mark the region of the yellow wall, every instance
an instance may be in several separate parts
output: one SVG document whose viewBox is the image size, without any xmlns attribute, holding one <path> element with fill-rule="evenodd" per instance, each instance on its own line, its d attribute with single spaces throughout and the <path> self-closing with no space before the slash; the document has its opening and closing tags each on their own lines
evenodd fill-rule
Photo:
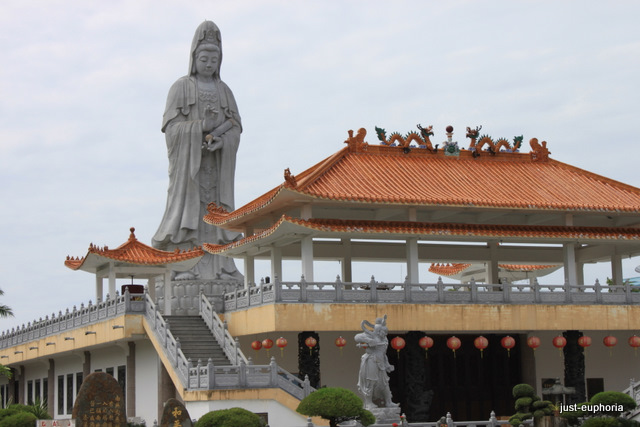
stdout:
<svg viewBox="0 0 640 427">
<path fill-rule="evenodd" d="M 592 305 L 479 305 L 446 304 L 434 305 L 408 304 L 273 304 L 225 314 L 232 336 L 240 336 L 278 331 L 331 331 L 360 330 L 360 323 L 364 318 L 371 322 L 387 313 L 390 331 L 427 330 L 432 332 L 513 331 L 550 330 L 640 330 L 640 306 Z"/>
</svg>

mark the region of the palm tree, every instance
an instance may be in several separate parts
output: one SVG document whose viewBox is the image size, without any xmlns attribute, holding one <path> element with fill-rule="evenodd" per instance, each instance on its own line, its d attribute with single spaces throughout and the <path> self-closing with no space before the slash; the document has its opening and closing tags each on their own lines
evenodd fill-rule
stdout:
<svg viewBox="0 0 640 427">
<path fill-rule="evenodd" d="M 12 317 L 14 315 L 12 310 L 9 306 L 0 304 L 0 317 L 4 318 L 8 317 Z M 0 296 L 4 295 L 4 291 L 0 288 Z"/>
</svg>

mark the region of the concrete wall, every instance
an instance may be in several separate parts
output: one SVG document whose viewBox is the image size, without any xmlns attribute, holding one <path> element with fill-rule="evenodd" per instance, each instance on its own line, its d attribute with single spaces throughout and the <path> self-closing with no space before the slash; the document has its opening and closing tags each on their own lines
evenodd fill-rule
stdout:
<svg viewBox="0 0 640 427">
<path fill-rule="evenodd" d="M 158 368 L 159 360 L 155 351 L 152 345 L 149 341 L 138 341 L 136 344 L 136 370 L 135 374 L 136 388 L 136 416 L 143 418 L 146 422 L 146 426 L 152 426 L 154 420 L 158 420 L 158 415 L 157 411 L 158 407 Z"/>
</svg>

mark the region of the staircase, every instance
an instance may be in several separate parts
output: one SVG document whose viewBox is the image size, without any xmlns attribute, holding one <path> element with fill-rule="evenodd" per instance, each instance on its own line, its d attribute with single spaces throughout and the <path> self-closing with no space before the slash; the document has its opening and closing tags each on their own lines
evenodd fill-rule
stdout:
<svg viewBox="0 0 640 427">
<path fill-rule="evenodd" d="M 169 329 L 175 338 L 180 340 L 181 349 L 186 358 L 191 360 L 196 365 L 199 359 L 205 365 L 210 358 L 215 366 L 231 365 L 224 352 L 204 321 L 201 316 L 186 315 L 188 316 L 164 316 L 165 321 L 169 323 Z"/>
</svg>

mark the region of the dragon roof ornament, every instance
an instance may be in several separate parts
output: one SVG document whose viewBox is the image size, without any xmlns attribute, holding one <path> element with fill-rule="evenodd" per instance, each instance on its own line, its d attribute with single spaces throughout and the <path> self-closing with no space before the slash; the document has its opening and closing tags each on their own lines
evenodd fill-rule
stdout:
<svg viewBox="0 0 640 427">
<path fill-rule="evenodd" d="M 480 135 L 481 125 L 474 128 L 466 127 L 466 135 L 471 141 L 467 149 L 475 159 L 485 153 L 493 156 L 499 153 L 516 153 L 520 151 L 524 139 L 523 135 L 513 137 L 512 142 L 503 137 L 494 140 L 488 135 Z M 438 151 L 439 144 L 432 145 L 430 138 L 434 134 L 432 125 L 425 128 L 418 123 L 417 127 L 419 132 L 411 131 L 404 135 L 394 131 L 388 138 L 385 128 L 375 127 L 376 133 L 381 145 L 402 148 L 406 154 L 414 147 L 426 149 L 435 155 Z M 546 146 L 546 140 L 539 144 L 537 138 L 533 138 L 529 141 L 532 149 L 530 153 L 532 161 L 547 161 L 550 153 Z M 453 126 L 447 126 L 446 130 L 447 140 L 441 144 L 445 155 L 456 156 L 466 148 L 459 148 L 457 142 L 452 140 Z M 349 143 L 352 138 L 344 142 Z M 352 130 L 349 135 L 352 136 Z"/>
</svg>

